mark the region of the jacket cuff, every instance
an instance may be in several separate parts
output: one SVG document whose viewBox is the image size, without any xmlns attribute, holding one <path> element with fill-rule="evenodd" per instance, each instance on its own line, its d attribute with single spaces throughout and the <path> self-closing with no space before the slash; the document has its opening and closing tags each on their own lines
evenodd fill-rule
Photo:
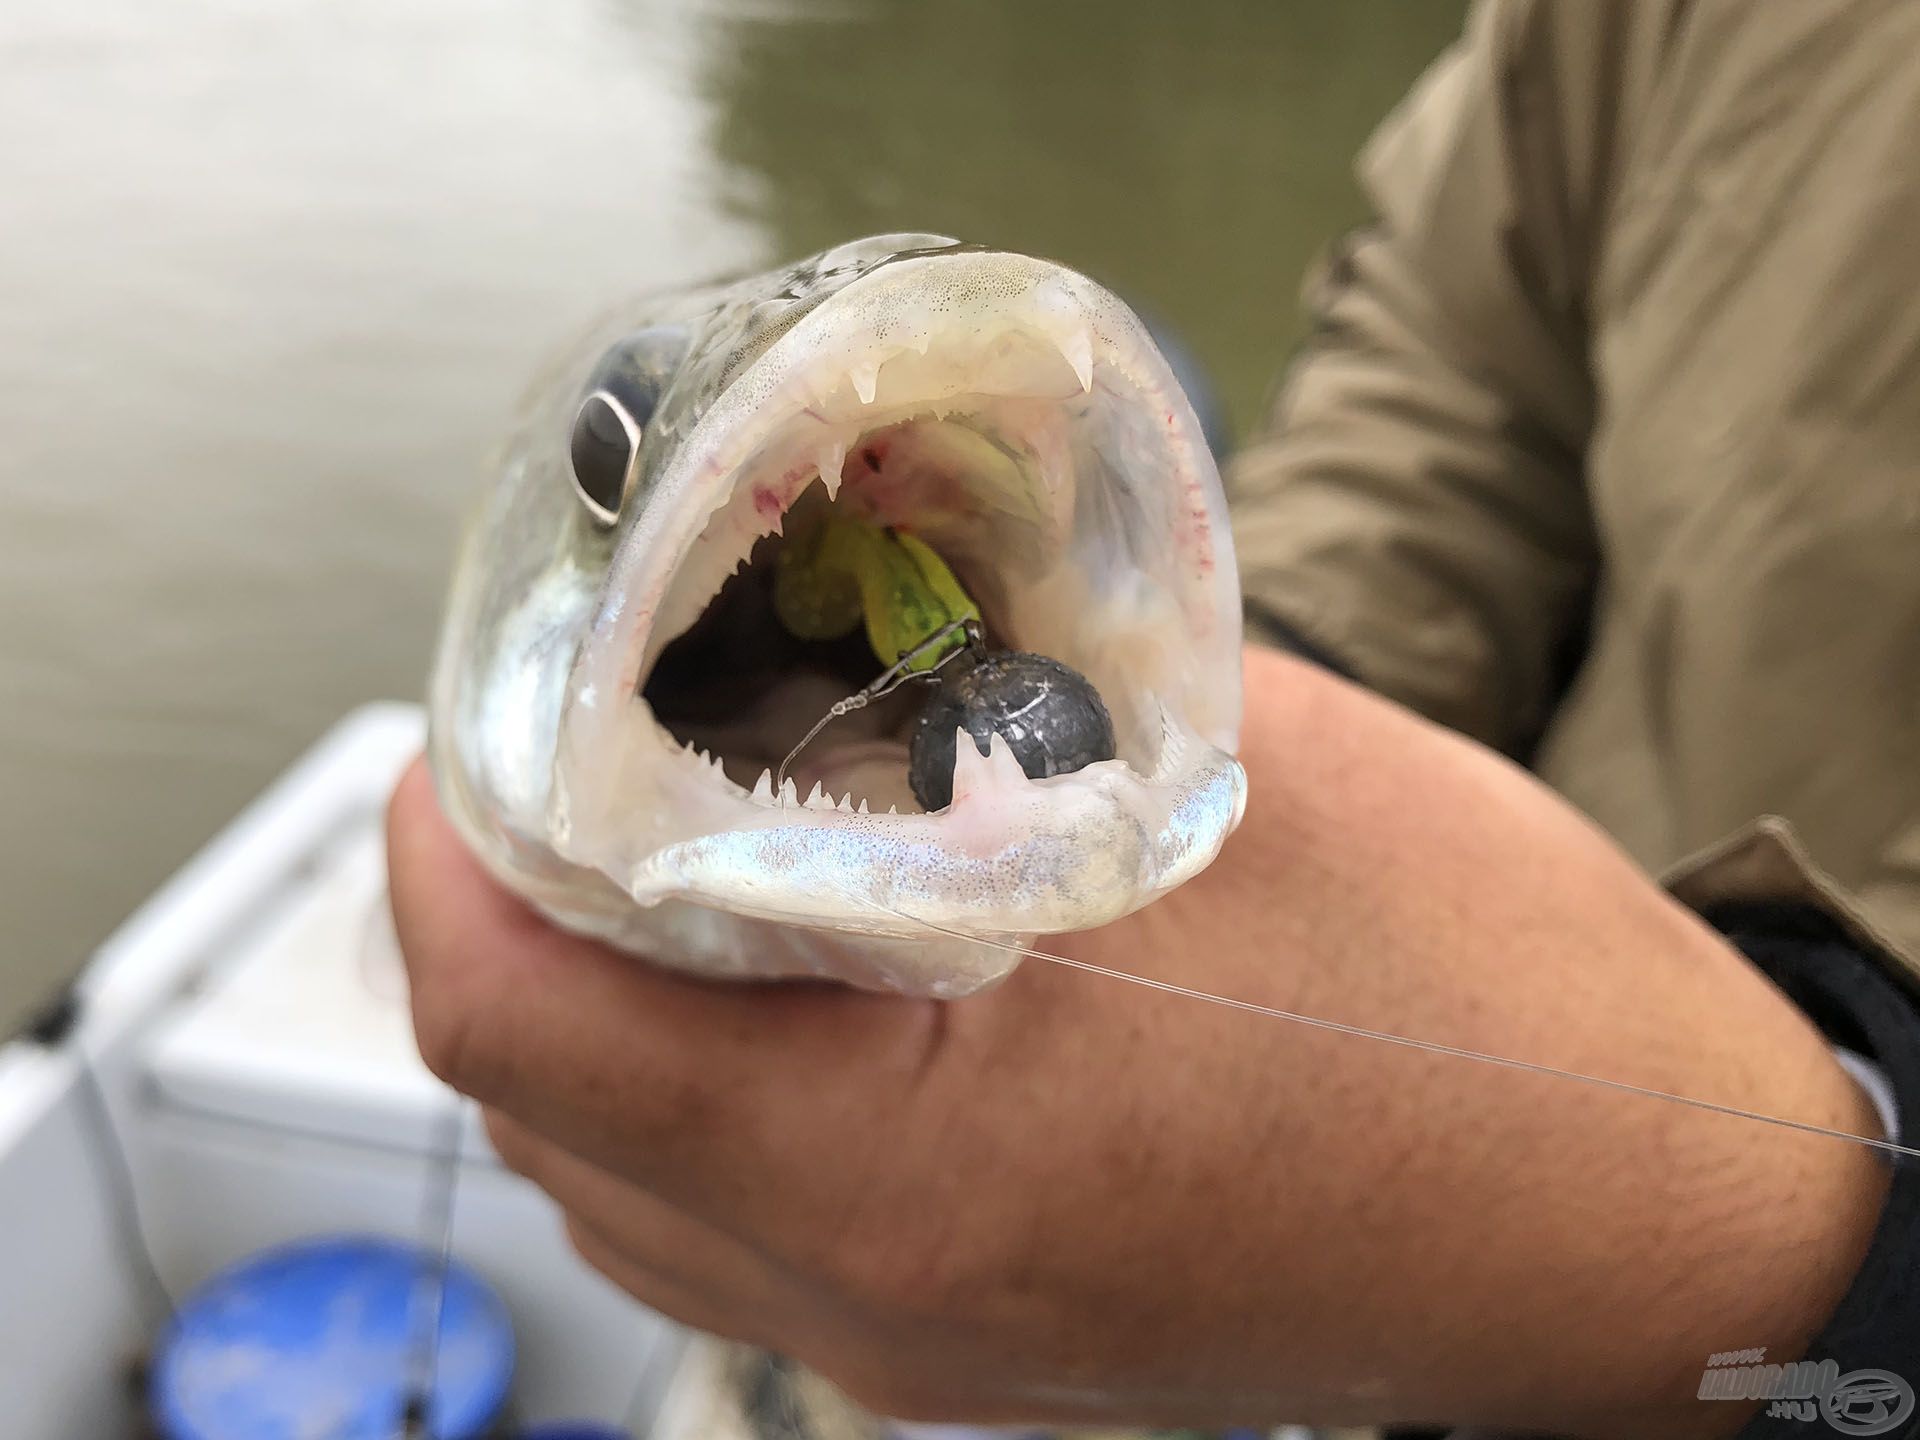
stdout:
<svg viewBox="0 0 1920 1440">
<path fill-rule="evenodd" d="M 1837 1047 L 1867 1062 L 1911 1133 L 1920 1114 L 1920 969 L 1911 953 L 1882 932 L 1836 882 L 1813 865 L 1786 822 L 1767 816 L 1739 834 L 1684 863 L 1667 877 L 1668 888 L 1740 948 Z M 1736 1440 L 1807 1440 L 1813 1429 L 1904 1438 L 1920 1434 L 1920 1161 L 1894 1154 L 1892 1184 L 1865 1261 L 1840 1306 L 1804 1357 L 1768 1356 L 1765 1362 L 1830 1362 L 1825 1395 L 1768 1401 Z"/>
<path fill-rule="evenodd" d="M 1739 1434 L 1738 1440 L 1807 1440 L 1809 1419 L 1818 1418 L 1842 1433 L 1910 1438 L 1919 1433 L 1920 1355 L 1920 1162 L 1897 1154 L 1886 1203 L 1863 1265 L 1835 1314 L 1804 1356 L 1763 1357 L 1773 1364 L 1804 1358 L 1826 1372 L 1821 1391 L 1770 1401 Z M 1920 1115 L 1920 1007 L 1883 965 L 1861 951 L 1834 916 L 1808 903 L 1731 901 L 1708 907 L 1704 914 L 1753 960 L 1837 1044 L 1868 1058 L 1887 1082 L 1897 1112 Z"/>
</svg>

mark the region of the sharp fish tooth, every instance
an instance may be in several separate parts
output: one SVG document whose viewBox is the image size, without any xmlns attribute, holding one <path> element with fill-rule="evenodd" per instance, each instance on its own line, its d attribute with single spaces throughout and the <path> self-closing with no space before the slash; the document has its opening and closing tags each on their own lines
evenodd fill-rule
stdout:
<svg viewBox="0 0 1920 1440">
<path fill-rule="evenodd" d="M 852 813 L 851 792 L 842 796 L 837 802 L 835 807 L 838 811 Z"/>
<path fill-rule="evenodd" d="M 768 768 L 763 770 L 752 791 L 752 799 L 758 803 L 769 804 L 773 803 L 772 771 Z"/>
<path fill-rule="evenodd" d="M 790 806 L 799 804 L 797 790 L 793 777 L 788 776 L 783 782 L 779 794 L 779 803 L 784 806 Z"/>
<path fill-rule="evenodd" d="M 988 757 L 981 755 L 973 738 L 965 726 L 956 729 L 955 758 L 951 782 L 951 805 L 958 806 L 974 794 L 990 785 L 992 777 L 988 769 Z"/>
<path fill-rule="evenodd" d="M 836 439 L 823 443 L 815 458 L 820 479 L 830 500 L 836 496 L 841 485 L 847 447 L 844 441 Z"/>
<path fill-rule="evenodd" d="M 952 783 L 952 803 L 957 805 L 974 795 L 985 791 L 1030 783 L 1004 736 L 996 732 L 990 736 L 988 754 L 982 755 L 973 739 L 964 727 L 958 727 Z"/>
<path fill-rule="evenodd" d="M 858 803 L 856 813 L 864 815 L 870 813 L 867 799 L 863 796 Z"/>
<path fill-rule="evenodd" d="M 833 808 L 831 799 L 827 796 L 821 782 L 817 781 L 805 801 L 806 808 L 828 810 Z"/>
<path fill-rule="evenodd" d="M 817 412 L 823 411 L 831 403 L 837 384 L 834 374 L 829 367 L 810 367 L 798 377 L 797 387 L 807 407 Z"/>
<path fill-rule="evenodd" d="M 1091 391 L 1093 369 L 1090 335 L 1083 329 L 1077 329 L 1060 341 L 1061 352 L 1073 369 L 1083 392 Z"/>
<path fill-rule="evenodd" d="M 849 369 L 849 377 L 863 405 L 872 405 L 876 393 L 879 364 L 868 360 L 856 363 Z"/>
<path fill-rule="evenodd" d="M 995 731 L 990 738 L 988 761 L 990 767 L 996 771 L 998 781 L 1003 785 L 1023 785 L 1032 783 L 1012 750 L 1009 742 L 1003 734 Z"/>
</svg>

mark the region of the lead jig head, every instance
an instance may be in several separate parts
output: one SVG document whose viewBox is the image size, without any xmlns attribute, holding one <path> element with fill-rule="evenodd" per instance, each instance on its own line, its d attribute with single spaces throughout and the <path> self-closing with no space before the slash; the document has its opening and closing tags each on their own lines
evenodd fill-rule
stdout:
<svg viewBox="0 0 1920 1440">
<path fill-rule="evenodd" d="M 1065 774 L 1117 755 L 1112 719 L 1096 688 L 1080 673 L 1049 656 L 1005 650 L 947 670 L 919 716 L 909 748 L 909 781 L 916 799 L 931 813 L 951 804 L 957 732 L 964 727 L 982 756 L 988 754 L 992 735 L 1000 734 L 1030 780 Z"/>
</svg>

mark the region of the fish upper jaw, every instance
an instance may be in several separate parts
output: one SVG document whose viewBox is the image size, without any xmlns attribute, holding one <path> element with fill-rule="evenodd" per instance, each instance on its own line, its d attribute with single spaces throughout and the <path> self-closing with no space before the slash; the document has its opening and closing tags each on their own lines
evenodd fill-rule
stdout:
<svg viewBox="0 0 1920 1440">
<path fill-rule="evenodd" d="M 730 384 L 688 433 L 620 538 L 587 635 L 566 684 L 547 820 L 560 856 L 606 875 L 642 905 L 681 898 L 764 919 L 875 934 L 911 935 L 915 919 L 980 934 L 1080 929 L 1125 913 L 1188 878 L 1210 860 L 1244 808 L 1245 777 L 1231 757 L 1239 720 L 1239 598 L 1217 474 L 1188 404 L 1139 322 L 1123 305 L 1084 277 L 1025 257 L 979 252 L 898 261 L 855 281 L 785 334 Z M 1114 712 L 1121 757 L 1044 781 L 1028 780 L 1000 742 L 984 757 L 965 739 L 957 748 L 954 804 L 937 813 L 883 813 L 823 784 L 774 792 L 769 772 L 754 783 L 684 745 L 656 721 L 641 693 L 657 662 L 808 491 L 918 529 L 971 560 L 982 584 L 998 585 L 996 617 L 1019 647 L 1053 655 L 1086 673 Z M 860 471 L 862 440 L 893 435 L 929 475 L 978 438 L 1003 458 L 985 457 L 957 500 L 916 481 L 888 490 L 889 465 Z"/>
</svg>

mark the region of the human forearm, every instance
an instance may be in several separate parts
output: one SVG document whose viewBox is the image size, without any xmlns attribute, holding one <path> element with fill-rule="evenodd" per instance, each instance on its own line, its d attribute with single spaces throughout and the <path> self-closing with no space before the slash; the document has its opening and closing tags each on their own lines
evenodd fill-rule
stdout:
<svg viewBox="0 0 1920 1440">
<path fill-rule="evenodd" d="M 1306 1154 L 1343 1154 L 1326 1178 L 1373 1191 L 1300 1197 L 1301 1209 L 1349 1215 L 1308 1266 L 1322 1303 L 1344 1321 L 1328 1333 L 1330 1370 L 1366 1354 L 1407 1354 L 1401 1381 L 1425 1392 L 1399 1416 L 1605 1434 L 1712 1433 L 1738 1428 L 1742 1408 L 1693 1400 L 1708 1354 L 1758 1344 L 1783 1357 L 1801 1353 L 1857 1270 L 1886 1184 L 1881 1160 L 1858 1148 L 1553 1080 L 1373 1050 L 1346 1040 L 1369 1079 L 1352 1104 L 1320 1103 Z M 1875 1134 L 1876 1117 L 1814 1028 L 1729 945 L 1641 876 L 1531 780 L 1471 745 L 1429 729 L 1418 747 L 1393 739 L 1407 718 L 1289 660 L 1250 651 L 1247 757 L 1255 800 L 1226 871 L 1250 889 L 1181 914 L 1192 947 L 1230 954 L 1241 915 L 1260 912 L 1267 944 L 1246 946 L 1248 970 L 1222 988 L 1272 999 L 1279 968 L 1291 1009 L 1861 1133 Z M 1343 1291 L 1337 1276 L 1366 1273 L 1377 1249 L 1403 1254 L 1401 1271 Z M 1319 1053 L 1319 1039 L 1280 1034 L 1271 1043 Z"/>
</svg>

